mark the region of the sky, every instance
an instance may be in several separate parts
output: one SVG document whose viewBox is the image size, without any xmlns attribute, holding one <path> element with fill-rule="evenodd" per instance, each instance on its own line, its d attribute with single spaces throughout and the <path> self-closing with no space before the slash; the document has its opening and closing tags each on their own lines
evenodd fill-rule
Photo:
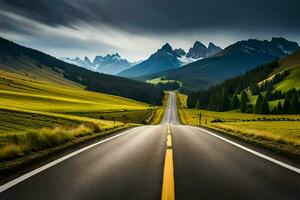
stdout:
<svg viewBox="0 0 300 200">
<path fill-rule="evenodd" d="M 182 48 L 187 51 L 193 44 L 197 40 L 206 45 L 211 42 L 223 48 L 237 41 L 252 38 L 269 40 L 273 37 L 283 37 L 300 43 L 300 22 L 299 18 L 300 0 L 165 0 L 33 0 L 0 0 L 0 36 L 6 38 L 23 45 L 37 49 L 57 57 L 82 57 L 87 56 L 91 59 L 96 55 L 105 55 L 111 53 L 117 53 L 131 61 L 136 61 L 145 59 L 167 42 L 174 48 Z"/>
</svg>

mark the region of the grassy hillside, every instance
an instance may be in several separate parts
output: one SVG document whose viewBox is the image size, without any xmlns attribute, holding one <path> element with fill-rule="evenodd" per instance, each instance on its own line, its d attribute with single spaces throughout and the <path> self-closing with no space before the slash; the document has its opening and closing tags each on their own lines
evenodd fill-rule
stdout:
<svg viewBox="0 0 300 200">
<path fill-rule="evenodd" d="M 87 91 L 75 84 L 71 88 L 71 85 L 61 86 L 59 85 L 63 80 L 58 83 L 53 84 L 50 82 L 45 82 L 29 76 L 24 76 L 0 70 L 0 101 L 2 106 L 48 111 L 59 112 L 70 112 L 89 111 L 122 110 L 126 109 L 131 110 L 136 110 L 145 109 L 149 105 L 139 102 L 121 97 L 100 93 Z"/>
<path fill-rule="evenodd" d="M 157 105 L 161 104 L 163 97 L 163 91 L 151 84 L 136 81 L 124 78 L 93 72 L 83 68 L 67 63 L 66 63 L 51 56 L 36 50 L 24 47 L 7 40 L 0 38 L 0 69 L 20 74 L 27 74 L 33 78 L 35 77 L 39 77 L 45 81 L 59 83 L 62 77 L 81 85 L 87 90 L 99 92 L 121 96 Z M 60 85 L 68 85 L 65 80 Z"/>
<path fill-rule="evenodd" d="M 284 71 L 288 71 L 289 73 L 289 75 L 288 76 L 284 78 L 284 80 L 279 83 L 275 85 L 274 90 L 288 91 L 291 87 L 292 88 L 300 89 L 300 51 L 298 51 L 293 54 L 280 60 L 279 63 L 280 64 L 280 68 L 276 71 L 273 73 L 279 73 Z"/>
<path fill-rule="evenodd" d="M 242 112 L 266 114 L 271 113 L 291 113 L 293 114 L 300 113 L 300 105 L 299 101 L 300 97 L 300 51 L 298 51 L 277 61 L 257 68 L 237 77 L 228 80 L 216 86 L 212 87 L 205 91 L 194 92 L 189 94 L 188 105 L 191 108 L 197 107 L 198 108 L 219 111 L 224 111 L 233 110 L 239 108 Z"/>
<path fill-rule="evenodd" d="M 183 124 L 194 125 L 199 125 L 199 112 L 202 116 L 201 121 L 201 125 L 241 139 L 253 143 L 284 153 L 299 157 L 300 155 L 300 115 L 266 115 L 242 113 L 236 111 L 218 112 L 199 109 L 190 109 L 186 107 L 186 96 L 182 94 L 178 94 L 177 96 L 179 108 L 179 118 Z"/>
<path fill-rule="evenodd" d="M 50 67 L 37 63 L 33 60 L 27 57 L 22 56 L 14 59 L 13 56 L 5 56 L 5 59 L 0 62 L 0 160 L 5 161 L 0 164 L 0 171 L 10 166 L 11 159 L 16 158 L 21 159 L 33 155 L 42 150 L 51 148 L 55 148 L 70 141 L 84 140 L 82 138 L 89 138 L 103 134 L 110 130 L 132 126 L 126 123 L 144 123 L 155 111 L 151 105 L 127 98 L 85 90 L 84 86 L 75 82 L 66 79 L 62 74 L 55 71 Z"/>
</svg>

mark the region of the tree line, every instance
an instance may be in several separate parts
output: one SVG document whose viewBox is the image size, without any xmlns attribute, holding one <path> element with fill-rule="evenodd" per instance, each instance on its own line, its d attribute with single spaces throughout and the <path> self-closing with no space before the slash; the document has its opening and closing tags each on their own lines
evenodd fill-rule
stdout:
<svg viewBox="0 0 300 200">
<path fill-rule="evenodd" d="M 63 73 L 63 76 L 68 79 L 81 84 L 85 86 L 87 90 L 106 93 L 125 97 L 145 102 L 156 105 L 160 105 L 162 101 L 164 93 L 162 89 L 151 84 L 150 84 L 129 79 L 95 72 L 79 67 L 75 65 L 64 62 L 42 52 L 29 48 L 24 47 L 2 38 L 0 38 L 0 49 L 10 54 L 16 58 L 22 55 L 29 57 L 37 61 L 39 66 L 42 64 L 51 68 L 58 73 Z"/>
<path fill-rule="evenodd" d="M 280 93 L 284 96 L 282 101 L 280 97 L 278 100 L 277 106 L 276 104 L 272 110 L 270 107 L 268 101 L 272 100 L 268 94 L 269 92 L 264 95 L 259 94 L 254 107 L 254 113 L 261 114 L 299 114 L 300 112 L 300 100 L 299 102 L 300 94 L 300 90 L 295 90 L 297 89 L 293 88 L 284 93 Z"/>
<path fill-rule="evenodd" d="M 169 81 L 167 82 L 160 82 L 156 84 L 156 86 L 163 90 L 176 90 L 180 88 L 180 83 L 176 81 Z"/>
<path fill-rule="evenodd" d="M 277 61 L 261 66 L 244 74 L 228 80 L 218 85 L 212 87 L 208 89 L 189 93 L 187 101 L 187 106 L 190 108 L 205 109 L 216 111 L 227 111 L 235 109 L 240 109 L 241 112 L 247 113 L 270 114 L 270 113 L 279 114 L 289 113 L 293 114 L 300 113 L 299 106 L 300 91 L 293 88 L 286 92 L 278 91 L 280 90 L 273 91 L 274 85 L 282 81 L 289 74 L 288 71 L 275 75 L 272 79 L 264 81 L 279 65 Z M 248 93 L 258 96 L 254 106 L 249 103 Z M 274 100 L 279 100 L 272 110 L 270 107 L 269 102 Z"/>
<path fill-rule="evenodd" d="M 215 86 L 213 86 L 206 90 L 202 90 L 194 92 L 190 92 L 188 96 L 187 102 L 187 106 L 191 108 L 195 108 L 197 104 L 197 108 L 213 110 L 218 111 L 226 111 L 232 109 L 236 109 L 237 105 L 237 95 L 241 93 L 245 88 L 249 87 L 249 85 L 253 85 L 258 83 L 267 78 L 270 73 L 279 66 L 278 62 L 272 62 L 272 63 L 265 65 L 259 67 L 250 71 L 249 71 L 242 75 L 229 79 L 222 83 Z"/>
</svg>

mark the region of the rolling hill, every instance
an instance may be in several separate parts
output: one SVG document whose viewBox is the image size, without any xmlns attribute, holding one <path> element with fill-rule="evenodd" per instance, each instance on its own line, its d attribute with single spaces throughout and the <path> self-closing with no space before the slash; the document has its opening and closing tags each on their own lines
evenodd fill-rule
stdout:
<svg viewBox="0 0 300 200">
<path fill-rule="evenodd" d="M 32 49 L 24 47 L 2 38 L 0 38 L 0 69 L 20 74 L 27 74 L 35 78 L 42 79 L 53 82 L 60 82 L 61 85 L 65 85 L 77 83 L 78 87 L 82 87 L 90 91 L 100 92 L 129 98 L 157 105 L 161 104 L 163 96 L 162 90 L 150 84 L 119 77 L 93 72 L 71 64 L 64 62 L 42 52 Z M 66 78 L 69 81 L 65 81 Z"/>
<path fill-rule="evenodd" d="M 289 41 L 283 38 L 274 38 L 270 41 L 261 41 L 252 39 L 245 41 L 241 41 L 229 46 L 219 53 L 211 57 L 194 62 L 177 69 L 172 70 L 138 78 L 140 80 L 149 80 L 157 78 L 163 78 L 169 80 L 177 80 L 182 82 L 184 88 L 186 88 L 190 90 L 205 89 L 212 85 L 219 83 L 229 78 L 239 75 L 260 65 L 268 63 L 284 56 L 298 49 L 299 47 L 297 43 Z"/>
</svg>

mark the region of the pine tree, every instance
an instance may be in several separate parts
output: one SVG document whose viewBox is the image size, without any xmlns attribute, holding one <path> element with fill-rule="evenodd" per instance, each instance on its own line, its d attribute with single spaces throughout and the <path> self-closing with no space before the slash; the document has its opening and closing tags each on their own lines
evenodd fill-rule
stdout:
<svg viewBox="0 0 300 200">
<path fill-rule="evenodd" d="M 266 98 L 263 98 L 261 105 L 260 115 L 261 114 L 269 114 L 270 112 L 269 106 L 268 102 Z"/>
<path fill-rule="evenodd" d="M 285 98 L 283 108 L 283 113 L 287 114 L 290 113 L 290 106 L 291 108 L 290 102 L 289 95 L 285 95 Z"/>
<path fill-rule="evenodd" d="M 259 94 L 255 105 L 254 113 L 260 114 L 261 113 L 262 105 L 263 98 L 262 98 L 261 94 Z"/>
<path fill-rule="evenodd" d="M 232 109 L 235 109 L 239 108 L 240 104 L 239 100 L 236 94 L 234 94 L 232 102 Z"/>
<path fill-rule="evenodd" d="M 267 101 L 272 100 L 272 92 L 269 90 L 268 90 L 265 95 L 265 97 Z"/>
<path fill-rule="evenodd" d="M 277 113 L 276 111 L 277 114 L 282 114 L 283 112 L 283 108 L 281 102 L 282 101 L 279 101 L 277 106 L 276 109 Z"/>
<path fill-rule="evenodd" d="M 228 111 L 230 108 L 230 100 L 229 96 L 225 90 L 224 88 L 222 91 L 223 92 L 221 92 L 217 102 L 217 111 Z"/>
<path fill-rule="evenodd" d="M 299 113 L 299 102 L 297 93 L 293 93 L 291 101 L 290 110 L 290 111 L 292 114 L 296 114 Z"/>
<path fill-rule="evenodd" d="M 200 109 L 200 101 L 197 101 L 196 104 L 195 108 L 198 109 Z"/>
<path fill-rule="evenodd" d="M 240 108 L 242 113 L 245 113 L 246 112 L 248 99 L 247 95 L 245 91 L 242 91 L 241 95 L 241 99 Z"/>
</svg>

